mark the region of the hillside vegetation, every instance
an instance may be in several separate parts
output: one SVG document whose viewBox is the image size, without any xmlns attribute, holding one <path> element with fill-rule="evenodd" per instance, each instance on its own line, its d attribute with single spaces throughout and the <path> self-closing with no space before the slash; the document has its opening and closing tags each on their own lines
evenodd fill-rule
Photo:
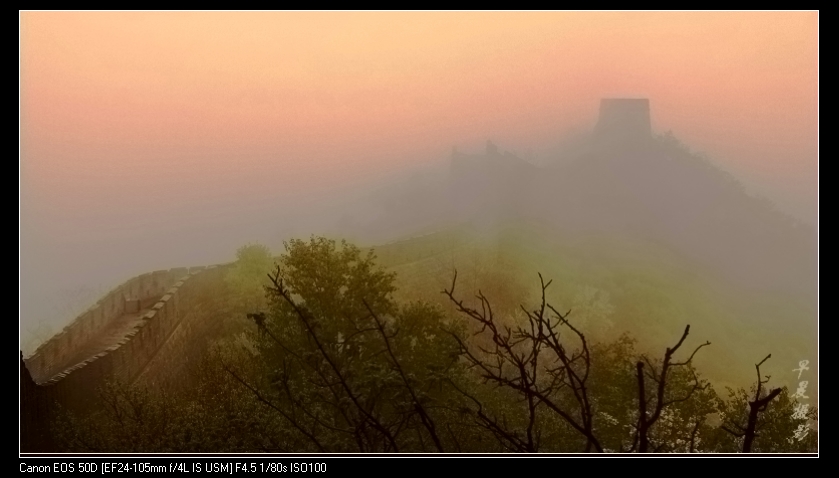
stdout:
<svg viewBox="0 0 839 478">
<path fill-rule="evenodd" d="M 495 247 L 476 243 L 466 232 L 450 233 L 381 247 L 382 258 L 347 243 L 321 237 L 287 242 L 285 254 L 275 260 L 263 246 L 244 246 L 226 284 L 241 297 L 225 319 L 249 325 L 221 340 L 187 378 L 191 384 L 176 395 L 113 383 L 100 390 L 103 410 L 88 416 L 61 415 L 55 427 L 62 449 L 71 451 L 168 452 L 718 452 L 800 452 L 817 450 L 817 409 L 781 384 L 754 378 L 728 390 L 710 381 L 697 362 L 704 355 L 718 361 L 720 345 L 707 343 L 702 321 L 689 321 L 693 328 L 675 322 L 695 317 L 659 290 L 672 277 L 640 268 L 619 274 L 596 268 L 590 260 L 574 263 L 558 253 L 549 264 L 535 243 L 528 250 L 516 235 L 502 235 Z M 540 274 L 535 290 L 517 279 L 518 266 L 536 260 L 544 268 L 567 266 L 561 278 L 549 280 Z M 643 343 L 619 329 L 635 318 L 640 324 Z M 578 306 L 576 316 L 565 312 L 564 299 Z M 741 365 L 746 368 L 759 361 L 766 371 L 766 359 L 749 358 Z M 669 291 L 688 298 L 692 290 L 673 286 Z M 588 268 L 585 281 L 575 282 L 568 278 Z M 254 292 L 262 286 L 265 302 L 259 303 Z M 444 270 L 452 271 L 447 284 L 440 284 Z M 621 306 L 632 311 L 621 319 Z"/>
</svg>

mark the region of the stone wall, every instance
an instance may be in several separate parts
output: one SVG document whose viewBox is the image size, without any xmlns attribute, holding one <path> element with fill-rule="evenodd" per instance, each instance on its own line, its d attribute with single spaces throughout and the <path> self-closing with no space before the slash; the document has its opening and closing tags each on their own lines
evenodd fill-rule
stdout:
<svg viewBox="0 0 839 478">
<path fill-rule="evenodd" d="M 145 274 L 131 279 L 115 289 L 50 340 L 41 345 L 31 357 L 21 360 L 21 451 L 38 451 L 50 448 L 49 419 L 55 404 L 77 413 L 85 413 L 97 408 L 96 389 L 109 379 L 131 384 L 141 380 L 147 384 L 157 382 L 158 378 L 172 378 L 178 373 L 165 373 L 178 370 L 195 348 L 188 346 L 194 338 L 206 335 L 202 327 L 214 325 L 201 322 L 209 311 L 207 297 L 219 300 L 219 287 L 223 288 L 224 273 L 231 264 L 205 267 L 179 268 Z M 54 366 L 74 353 L 101 328 L 126 313 L 135 313 L 147 308 L 151 309 L 144 313 L 137 325 L 105 350 L 57 373 L 53 373 Z"/>
<path fill-rule="evenodd" d="M 170 309 L 163 308 L 156 313 L 162 313 L 171 326 L 167 326 L 162 340 L 152 341 L 142 358 L 147 360 L 141 371 L 132 376 L 132 383 L 137 383 L 157 389 L 172 391 L 191 384 L 191 375 L 210 343 L 222 335 L 230 309 L 230 302 L 227 298 L 227 290 L 223 280 L 226 268 L 207 269 L 209 270 L 190 279 L 179 295 L 175 294 L 169 301 Z M 172 310 L 177 310 L 176 320 L 168 320 L 172 315 Z"/>
<path fill-rule="evenodd" d="M 55 369 L 64 362 L 94 335 L 114 319 L 128 312 L 141 310 L 155 304 L 166 291 L 179 280 L 188 277 L 190 272 L 202 268 L 175 268 L 168 270 L 161 270 L 134 277 L 109 292 L 93 306 L 79 316 L 60 332 L 44 343 L 29 357 L 24 360 L 36 383 L 43 383 L 66 370 Z"/>
<path fill-rule="evenodd" d="M 595 128 L 595 132 L 598 142 L 620 147 L 633 146 L 639 146 L 647 144 L 652 138 L 649 100 L 642 98 L 612 98 L 601 100 L 598 123 Z"/>
</svg>

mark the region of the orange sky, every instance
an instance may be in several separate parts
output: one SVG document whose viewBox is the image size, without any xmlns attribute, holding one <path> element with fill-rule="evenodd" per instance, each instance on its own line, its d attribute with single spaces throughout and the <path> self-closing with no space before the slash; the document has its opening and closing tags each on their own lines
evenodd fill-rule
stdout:
<svg viewBox="0 0 839 478">
<path fill-rule="evenodd" d="M 32 220 L 57 233 L 61 221 L 96 221 L 118 211 L 140 213 L 155 204 L 223 202 L 228 195 L 287 193 L 329 189 L 386 170 L 442 158 L 455 145 L 476 149 L 489 137 L 503 148 L 520 152 L 548 147 L 571 129 L 589 128 L 595 120 L 600 97 L 643 96 L 651 99 L 654 129 L 668 130 L 744 179 L 759 181 L 794 209 L 815 208 L 818 136 L 818 12 L 51 12 L 21 12 L 20 21 L 22 194 L 30 201 Z M 135 185 L 142 200 L 126 189 Z"/>
</svg>

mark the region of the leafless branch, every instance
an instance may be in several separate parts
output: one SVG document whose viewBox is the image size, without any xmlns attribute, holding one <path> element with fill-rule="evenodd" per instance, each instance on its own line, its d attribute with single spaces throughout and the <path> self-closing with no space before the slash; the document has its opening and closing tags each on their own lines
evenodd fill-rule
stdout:
<svg viewBox="0 0 839 478">
<path fill-rule="evenodd" d="M 666 400 L 667 375 L 672 367 L 683 366 L 689 366 L 698 350 L 705 346 L 710 345 L 710 341 L 702 344 L 695 349 L 688 359 L 682 362 L 672 362 L 672 358 L 675 353 L 683 344 L 689 333 L 690 325 L 687 325 L 681 337 L 675 345 L 666 349 L 663 361 L 661 365 L 661 373 L 659 374 L 647 358 L 643 357 L 636 363 L 639 403 L 639 412 L 638 423 L 636 427 L 638 435 L 638 451 L 642 453 L 648 452 L 650 445 L 649 433 L 651 429 L 659 419 L 665 407 L 671 404 L 688 400 L 697 391 L 706 389 L 708 384 L 702 384 L 694 372 L 694 385 L 683 398 Z M 654 371 L 651 377 L 656 384 L 655 402 L 651 413 L 647 410 L 650 404 L 647 400 L 645 386 L 645 375 L 644 370 L 646 364 Z"/>
<path fill-rule="evenodd" d="M 587 439 L 586 452 L 592 449 L 602 453 L 602 447 L 593 432 L 593 416 L 586 383 L 591 365 L 590 354 L 585 336 L 546 300 L 546 290 L 552 281 L 545 282 L 540 273 L 541 295 L 540 307 L 532 311 L 522 308 L 527 318 L 527 326 L 502 326 L 497 323 L 488 299 L 480 291 L 477 296 L 480 303 L 480 310 L 468 307 L 454 296 L 457 274 L 455 270 L 451 288 L 442 291 L 455 306 L 457 311 L 470 318 L 480 325 L 480 333 L 489 332 L 492 347 L 477 347 L 482 355 L 478 356 L 455 334 L 451 334 L 459 345 L 461 354 L 473 368 L 477 369 L 484 380 L 516 391 L 523 395 L 528 412 L 524 444 L 526 449 L 535 449 L 538 445 L 538 431 L 535 427 L 538 408 L 542 405 L 557 414 Z M 558 330 L 561 325 L 569 328 L 578 338 L 582 347 L 579 352 L 569 354 L 562 341 Z M 558 390 L 568 387 L 578 404 L 579 410 L 571 412 L 559 405 L 555 398 Z M 547 311 L 554 312 L 556 320 L 552 320 Z M 510 437 L 503 437 L 506 441 L 511 442 Z M 546 361 L 557 365 L 545 365 Z M 572 413 L 580 415 L 576 419 Z"/>
</svg>

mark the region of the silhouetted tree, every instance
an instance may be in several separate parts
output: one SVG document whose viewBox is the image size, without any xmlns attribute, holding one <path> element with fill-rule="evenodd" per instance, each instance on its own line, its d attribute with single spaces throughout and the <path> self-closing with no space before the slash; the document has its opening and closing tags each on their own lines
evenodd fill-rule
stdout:
<svg viewBox="0 0 839 478">
<path fill-rule="evenodd" d="M 705 390 L 708 386 L 707 382 L 703 382 L 694 374 L 694 384 L 682 397 L 666 398 L 668 374 L 672 367 L 682 367 L 689 366 L 698 350 L 705 346 L 710 345 L 709 341 L 698 346 L 693 352 L 688 359 L 682 362 L 672 362 L 673 355 L 682 345 L 689 333 L 690 326 L 688 325 L 676 345 L 671 348 L 667 347 L 659 372 L 653 363 L 645 356 L 636 364 L 638 391 L 638 423 L 636 429 L 636 435 L 629 451 L 636 451 L 643 453 L 650 451 L 650 430 L 661 417 L 665 407 L 675 403 L 687 401 L 697 391 Z M 645 382 L 648 377 L 655 383 L 655 400 L 648 401 Z M 645 373 L 645 365 L 650 368 L 650 372 Z M 698 429 L 699 421 L 696 426 Z"/>
<path fill-rule="evenodd" d="M 450 288 L 442 291 L 454 304 L 458 311 L 477 322 L 481 327 L 481 332 L 489 332 L 491 344 L 488 348 L 471 346 L 455 332 L 450 334 L 458 343 L 462 355 L 486 382 L 512 389 L 524 396 L 526 403 L 526 425 L 522 432 L 509 429 L 505 423 L 487 412 L 479 400 L 463 391 L 477 406 L 475 413 L 479 424 L 491 432 L 504 445 L 514 451 L 539 452 L 540 431 L 537 426 L 539 410 L 545 408 L 555 413 L 586 438 L 586 450 L 604 451 L 592 431 L 592 413 L 586 383 L 591 365 L 589 350 L 585 337 L 567 321 L 565 317 L 546 302 L 545 291 L 551 282 L 545 283 L 540 273 L 542 288 L 541 305 L 531 312 L 523 308 L 528 320 L 527 325 L 512 327 L 498 323 L 488 299 L 479 291 L 476 297 L 480 300 L 481 310 L 468 307 L 454 296 L 457 276 L 456 270 Z M 581 342 L 581 350 L 569 350 L 559 337 L 564 324 Z M 577 410 L 569 410 L 557 397 L 563 391 L 573 393 L 577 406 Z"/>
<path fill-rule="evenodd" d="M 815 432 L 808 432 L 809 440 L 795 435 L 801 427 L 807 427 L 810 420 L 817 421 L 817 409 L 806 407 L 806 412 L 801 411 L 802 405 L 791 399 L 785 387 L 778 387 L 768 390 L 763 387 L 769 380 L 770 376 L 761 376 L 760 366 L 771 357 L 771 353 L 756 365 L 757 381 L 753 387 L 751 399 L 747 397 L 745 390 L 734 391 L 730 389 L 731 401 L 719 406 L 725 415 L 725 421 L 720 428 L 737 439 L 737 443 L 741 442 L 741 452 L 746 453 L 754 452 L 756 440 L 766 434 L 768 439 L 759 447 L 762 451 L 780 451 L 792 445 L 802 451 L 815 447 Z M 742 411 L 749 411 L 744 417 Z"/>
<path fill-rule="evenodd" d="M 755 365 L 758 379 L 754 399 L 748 403 L 750 412 L 745 429 L 737 425 L 742 431 L 742 435 L 744 439 L 743 446 L 743 453 L 750 453 L 757 431 L 757 423 L 759 413 L 763 412 L 771 401 L 782 392 L 781 388 L 776 388 L 770 391 L 766 396 L 762 396 L 762 385 L 770 380 L 768 375 L 764 381 L 760 374 L 760 365 L 770 358 L 772 354 L 768 354 L 762 361 Z M 727 428 L 725 429 L 731 433 L 737 435 L 737 433 Z"/>
<path fill-rule="evenodd" d="M 462 356 L 486 383 L 515 391 L 522 396 L 526 404 L 524 412 L 526 417 L 523 429 L 512 429 L 505 419 L 492 415 L 481 400 L 463 390 L 459 390 L 473 402 L 476 423 L 492 433 L 508 450 L 523 452 L 539 452 L 541 432 L 539 415 L 546 412 L 555 414 L 585 439 L 584 451 L 604 452 L 604 448 L 595 431 L 594 401 L 588 381 L 592 367 L 592 356 L 586 336 L 568 321 L 569 311 L 563 314 L 546 301 L 545 292 L 552 281 L 545 282 L 540 273 L 541 303 L 537 309 L 530 311 L 522 307 L 527 319 L 524 325 L 505 325 L 495 317 L 489 300 L 479 290 L 476 296 L 480 303 L 480 310 L 469 307 L 454 296 L 457 276 L 456 270 L 450 287 L 443 292 L 459 311 L 479 325 L 478 335 L 488 336 L 487 345 L 474 345 L 457 334 L 450 334 L 458 343 Z M 667 349 L 659 369 L 645 356 L 636 364 L 637 378 L 638 416 L 633 442 L 627 451 L 648 452 L 650 447 L 650 431 L 668 406 L 689 400 L 695 392 L 707 389 L 708 383 L 699 379 L 690 365 L 696 352 L 710 343 L 701 344 L 684 362 L 672 362 L 673 355 L 682 345 L 690 330 L 688 325 L 676 346 Z M 675 367 L 686 367 L 693 375 L 693 384 L 678 396 L 668 393 L 668 372 Z M 649 379 L 656 384 L 654 399 L 648 401 L 645 382 Z M 576 340 L 576 348 L 565 340 L 563 330 Z M 694 426 L 694 436 L 702 422 L 697 420 Z M 645 366 L 651 370 L 645 373 Z"/>
</svg>

